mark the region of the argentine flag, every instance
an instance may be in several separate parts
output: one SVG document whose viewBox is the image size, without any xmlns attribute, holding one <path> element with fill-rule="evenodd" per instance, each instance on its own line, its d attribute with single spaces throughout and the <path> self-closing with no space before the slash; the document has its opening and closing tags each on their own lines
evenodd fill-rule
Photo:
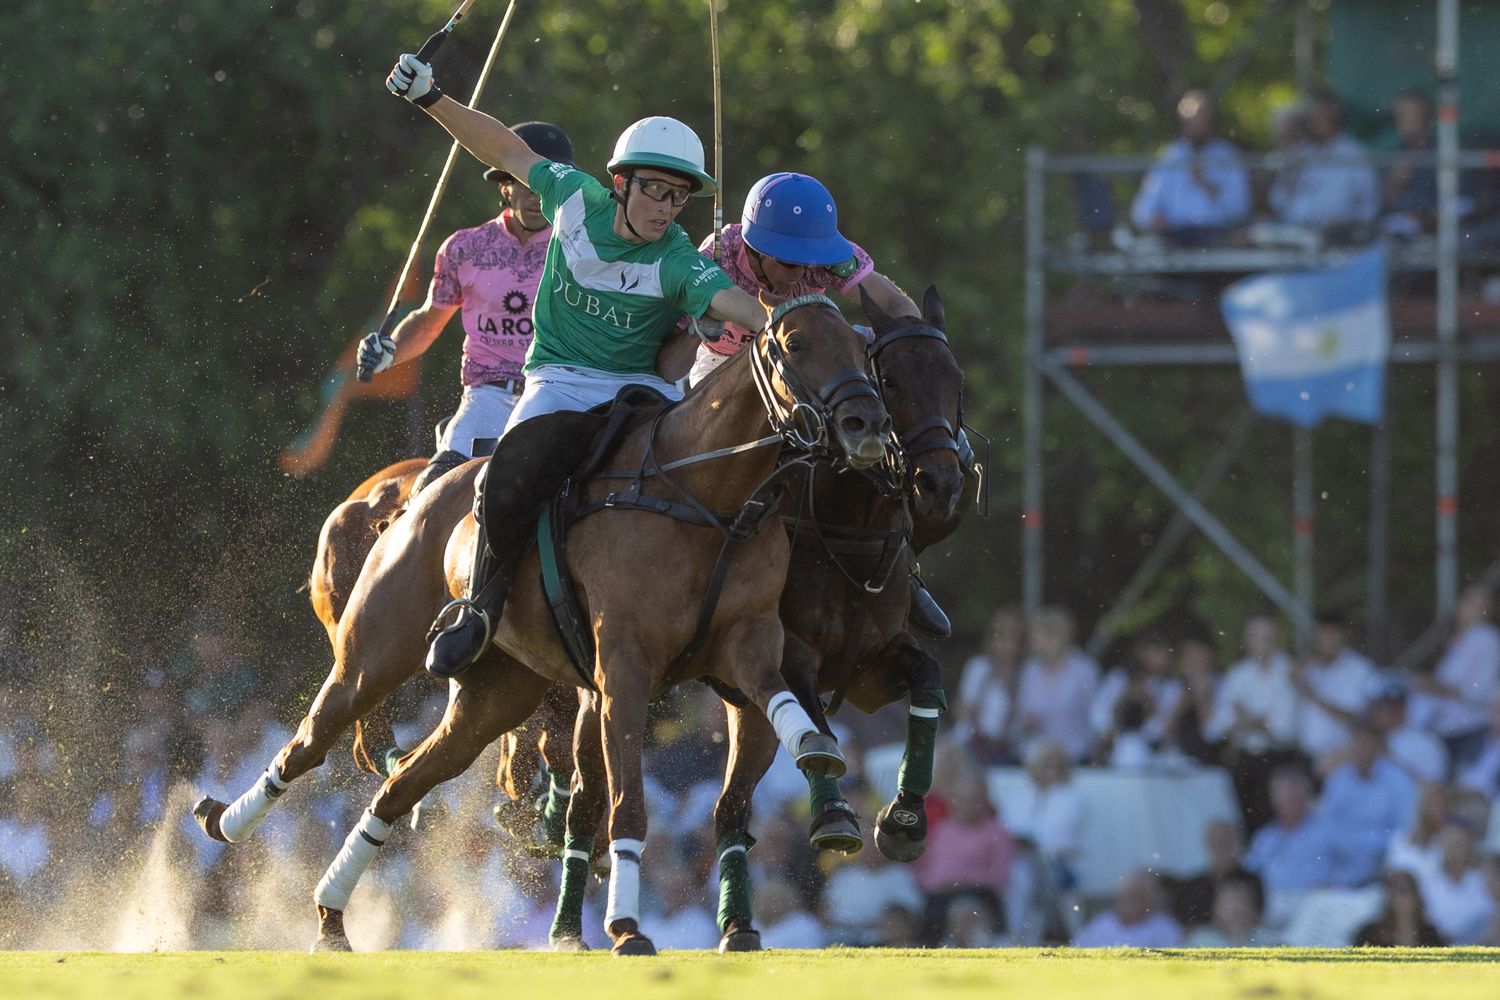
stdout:
<svg viewBox="0 0 1500 1000">
<path fill-rule="evenodd" d="M 1252 408 L 1304 427 L 1314 427 L 1330 414 L 1368 423 L 1378 423 L 1383 413 L 1385 370 L 1391 342 L 1384 247 L 1365 251 L 1339 267 L 1309 272 L 1264 274 L 1239 281 L 1225 289 L 1221 301 L 1222 312 L 1237 348 Z"/>
</svg>

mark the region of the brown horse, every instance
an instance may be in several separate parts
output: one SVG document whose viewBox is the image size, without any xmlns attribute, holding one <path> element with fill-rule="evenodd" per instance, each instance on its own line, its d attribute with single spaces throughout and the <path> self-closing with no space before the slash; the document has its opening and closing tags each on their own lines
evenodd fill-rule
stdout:
<svg viewBox="0 0 1500 1000">
<path fill-rule="evenodd" d="M 945 705 L 940 665 L 914 644 L 906 630 L 913 521 L 908 504 L 919 520 L 952 531 L 966 482 L 959 441 L 963 377 L 944 334 L 942 304 L 934 288 L 924 296 L 923 317 L 887 317 L 866 299 L 864 306 L 876 329 L 870 352 L 905 458 L 895 484 L 815 469 L 785 497 L 782 509 L 794 542 L 787 581 L 779 606 L 786 639 L 780 672 L 826 733 L 818 692 L 834 691 L 867 713 L 905 697 L 911 700 L 911 712 L 900 792 L 881 812 L 876 828 L 876 844 L 893 860 L 910 861 L 920 854 L 927 831 L 921 799 L 930 787 L 938 714 Z M 759 949 L 759 934 L 752 926 L 746 853 L 754 841 L 748 830 L 751 794 L 774 760 L 778 742 L 764 715 L 728 698 L 729 766 L 714 817 L 719 855 L 721 951 Z M 582 941 L 581 909 L 587 866 L 572 858 L 584 851 L 604 807 L 596 698 L 585 698 L 575 730 L 575 773 L 560 903 L 551 936 L 557 948 L 577 948 Z M 863 846 L 857 819 L 831 777 L 809 773 L 813 820 L 809 836 L 814 847 L 852 853 Z"/>
<path fill-rule="evenodd" d="M 602 694 L 602 741 L 611 791 L 612 889 L 609 929 L 621 953 L 654 951 L 637 924 L 639 848 L 646 831 L 640 760 L 647 700 L 655 689 L 709 673 L 744 693 L 775 721 L 778 736 L 804 767 L 842 774 L 842 757 L 786 690 L 778 670 L 783 635 L 775 607 L 785 578 L 789 543 L 781 531 L 758 531 L 739 541 L 698 655 L 677 677 L 666 671 L 695 634 L 702 596 L 728 535 L 756 522 L 747 504 L 776 471 L 785 440 L 843 457 L 852 465 L 871 465 L 883 456 L 890 421 L 862 369 L 864 341 L 825 299 L 803 298 L 779 306 L 767 330 L 703 390 L 628 433 L 606 461 L 614 467 L 640 467 L 646 488 L 658 482 L 722 517 L 696 523 L 629 508 L 583 519 L 570 530 L 567 561 L 598 651 L 590 678 L 578 677 L 552 623 L 534 552 L 522 559 L 491 649 L 452 686 L 447 713 L 435 732 L 399 763 L 318 888 L 321 942 L 343 946 L 342 907 L 390 826 L 431 788 L 466 769 L 488 743 L 528 718 L 551 683 L 588 683 Z M 463 592 L 476 532 L 470 508 L 479 463 L 471 463 L 434 484 L 376 541 L 338 626 L 334 669 L 302 724 L 257 785 L 228 807 L 203 807 L 206 829 L 233 841 L 250 834 L 288 783 L 320 763 L 338 733 L 397 686 L 422 658 L 426 625 L 450 597 Z M 605 478 L 583 485 L 585 503 L 601 502 L 617 481 Z"/>
</svg>

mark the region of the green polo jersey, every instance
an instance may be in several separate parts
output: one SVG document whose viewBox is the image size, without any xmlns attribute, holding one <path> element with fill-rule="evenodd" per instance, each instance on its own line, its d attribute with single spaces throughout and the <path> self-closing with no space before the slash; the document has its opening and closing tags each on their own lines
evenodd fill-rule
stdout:
<svg viewBox="0 0 1500 1000">
<path fill-rule="evenodd" d="M 543 160 L 530 169 L 526 184 L 540 196 L 543 214 L 554 226 L 534 307 L 534 337 L 523 369 L 529 371 L 544 365 L 573 365 L 622 374 L 654 372 L 657 352 L 684 313 L 701 318 L 715 293 L 733 284 L 718 266 L 698 252 L 684 230 L 674 222 L 660 239 L 643 245 L 624 240 L 612 230 L 616 204 L 606 187 L 588 174 L 561 163 Z"/>
</svg>

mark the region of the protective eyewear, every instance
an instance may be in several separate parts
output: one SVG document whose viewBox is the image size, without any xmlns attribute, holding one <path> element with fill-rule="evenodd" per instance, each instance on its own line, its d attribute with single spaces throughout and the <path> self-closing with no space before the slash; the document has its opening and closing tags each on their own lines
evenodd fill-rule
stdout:
<svg viewBox="0 0 1500 1000">
<path fill-rule="evenodd" d="M 635 183 L 642 193 L 651 200 L 660 203 L 669 201 L 673 207 L 683 207 L 690 198 L 692 193 L 689 189 L 675 185 L 659 179 L 649 178 L 632 177 L 631 182 Z"/>
</svg>

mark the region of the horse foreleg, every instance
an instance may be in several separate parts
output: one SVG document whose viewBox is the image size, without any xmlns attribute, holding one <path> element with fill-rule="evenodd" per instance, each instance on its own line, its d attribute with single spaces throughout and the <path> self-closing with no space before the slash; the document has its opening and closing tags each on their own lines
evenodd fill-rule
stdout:
<svg viewBox="0 0 1500 1000">
<path fill-rule="evenodd" d="M 840 777 L 846 772 L 846 763 L 833 736 L 820 730 L 809 713 L 790 690 L 780 671 L 785 633 L 775 612 L 741 618 L 729 628 L 721 648 L 730 668 L 732 683 L 761 709 L 773 728 L 778 739 L 801 770 L 834 778 Z"/>
<path fill-rule="evenodd" d="M 394 822 L 414 808 L 431 789 L 465 771 L 491 742 L 526 719 L 537 706 L 548 683 L 494 649 L 453 684 L 443 720 L 415 750 L 400 759 L 392 776 L 386 780 L 318 884 L 314 896 L 320 919 L 320 943 L 331 936 L 329 929 L 336 922 L 341 932 L 342 914 L 358 882 L 388 838 Z"/>
<path fill-rule="evenodd" d="M 804 774 L 809 787 L 810 816 L 809 843 L 815 850 L 827 850 L 849 855 L 857 853 L 864 845 L 857 814 L 844 797 L 835 777 L 808 769 Z M 832 731 L 827 721 L 818 691 L 818 678 L 822 661 L 821 653 L 794 633 L 787 632 L 780 671 L 783 679 L 822 733 L 832 738 Z"/>
<path fill-rule="evenodd" d="M 777 747 L 776 735 L 761 712 L 751 706 L 742 708 L 726 703 L 729 742 L 728 761 L 724 785 L 715 807 L 714 818 L 719 871 L 719 899 L 717 919 L 721 935 L 719 952 L 761 950 L 760 933 L 753 927 L 748 853 L 756 841 L 748 829 L 754 789 L 773 763 Z"/>
<path fill-rule="evenodd" d="M 608 807 L 606 768 L 603 756 L 599 697 L 591 693 L 582 693 L 577 707 L 572 743 L 573 773 L 565 818 L 566 828 L 561 848 L 562 866 L 561 884 L 555 917 L 549 933 L 549 941 L 555 950 L 584 950 L 582 918 L 584 894 L 596 844 L 595 835 Z M 552 761 L 560 764 L 562 760 L 553 756 Z"/>
<path fill-rule="evenodd" d="M 924 798 L 931 789 L 940 714 L 947 709 L 941 666 L 929 655 L 904 638 L 886 651 L 883 661 L 876 669 L 894 673 L 907 685 L 909 703 L 904 754 L 898 777 L 898 790 L 895 796 L 877 815 L 874 834 L 877 847 L 884 856 L 894 861 L 911 862 L 923 853 L 927 831 Z"/>
<path fill-rule="evenodd" d="M 647 658 L 633 641 L 600 635 L 598 639 L 600 666 L 596 673 L 604 679 L 600 702 L 602 751 L 611 803 L 609 825 L 611 873 L 604 924 L 616 955 L 655 955 L 655 945 L 640 931 L 640 861 L 647 831 L 642 761 L 651 673 Z"/>
</svg>

